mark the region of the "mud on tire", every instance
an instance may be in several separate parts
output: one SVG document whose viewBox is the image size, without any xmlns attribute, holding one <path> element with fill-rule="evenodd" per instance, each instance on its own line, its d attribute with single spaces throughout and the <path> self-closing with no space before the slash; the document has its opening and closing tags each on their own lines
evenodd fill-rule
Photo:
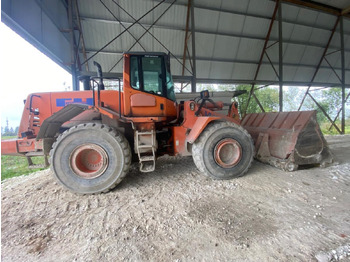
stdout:
<svg viewBox="0 0 350 262">
<path fill-rule="evenodd" d="M 198 169 L 203 173 L 215 179 L 229 179 L 242 176 L 247 172 L 253 160 L 254 150 L 252 139 L 247 131 L 239 125 L 225 121 L 218 121 L 209 124 L 192 146 L 192 154 L 194 162 Z"/>
<path fill-rule="evenodd" d="M 91 123 L 87 124 L 82 124 L 71 128 L 59 136 L 50 153 L 51 167 L 55 178 L 66 188 L 75 193 L 82 194 L 91 194 L 103 192 L 107 192 L 112 189 L 121 182 L 128 172 L 131 161 L 131 150 L 129 144 L 124 135 L 112 128 L 105 125 Z"/>
</svg>

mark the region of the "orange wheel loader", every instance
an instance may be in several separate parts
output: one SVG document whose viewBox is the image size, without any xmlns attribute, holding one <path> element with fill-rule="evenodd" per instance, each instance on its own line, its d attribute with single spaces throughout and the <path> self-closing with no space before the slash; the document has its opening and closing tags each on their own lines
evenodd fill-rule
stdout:
<svg viewBox="0 0 350 262">
<path fill-rule="evenodd" d="M 166 155 L 192 156 L 195 164 L 201 172 L 215 179 L 230 179 L 244 175 L 251 165 L 255 152 L 253 142 L 262 144 L 269 138 L 259 139 L 254 133 L 254 142 L 246 129 L 242 127 L 236 103 L 231 103 L 227 116 L 217 113 L 225 105 L 221 102 L 215 102 L 210 99 L 208 91 L 203 91 L 196 99 L 178 103 L 176 102 L 168 55 L 161 53 L 124 53 L 123 88 L 119 80 L 119 90 L 105 90 L 101 66 L 94 61 L 97 71 L 97 77 L 91 78 L 93 90 L 30 94 L 26 100 L 19 131 L 18 138 L 13 140 L 3 140 L 1 144 L 2 154 L 26 156 L 30 165 L 32 165 L 31 156 L 45 156 L 47 166 L 49 158 L 54 177 L 65 187 L 75 193 L 88 194 L 106 192 L 118 185 L 127 174 L 132 160 L 137 158 L 141 172 L 150 172 L 155 170 L 157 156 Z M 289 161 L 290 153 L 282 161 Z M 237 90 L 236 95 L 241 94 Z M 293 143 L 297 144 L 297 138 Z"/>
</svg>

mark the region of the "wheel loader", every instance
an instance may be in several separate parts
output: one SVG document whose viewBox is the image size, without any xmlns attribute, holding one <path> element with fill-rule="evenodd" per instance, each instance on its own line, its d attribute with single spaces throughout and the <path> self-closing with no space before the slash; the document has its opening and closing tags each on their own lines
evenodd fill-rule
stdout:
<svg viewBox="0 0 350 262">
<path fill-rule="evenodd" d="M 192 156 L 195 164 L 200 172 L 215 179 L 230 179 L 244 175 L 251 165 L 254 155 L 260 160 L 290 171 L 296 169 L 299 164 L 305 164 L 329 162 L 331 155 L 316 122 L 314 113 L 300 112 L 291 119 L 278 113 L 261 115 L 247 115 L 241 123 L 236 102 L 231 103 L 226 115 L 218 113 L 226 105 L 221 102 L 210 100 L 208 91 L 202 91 L 197 98 L 177 103 L 170 68 L 170 57 L 163 53 L 124 53 L 123 78 L 115 80 L 119 83 L 117 90 L 105 90 L 101 65 L 94 63 L 97 68 L 97 77 L 91 77 L 91 90 L 79 91 L 39 93 L 31 94 L 27 97 L 19 129 L 18 138 L 11 140 L 3 140 L 1 144 L 2 154 L 27 156 L 29 165 L 34 167 L 31 157 L 44 155 L 47 166 L 50 162 L 54 177 L 67 189 L 80 194 L 90 194 L 106 192 L 117 186 L 128 173 L 132 160 L 137 159 L 141 173 L 155 171 L 157 157 L 164 155 Z M 304 132 L 303 137 L 312 138 L 313 146 L 308 139 L 301 140 L 300 136 Z M 232 95 L 240 95 L 242 91 L 235 91 Z M 285 124 L 287 120 L 294 123 Z M 277 126 L 276 121 L 283 124 Z M 269 119 L 266 124 L 265 118 Z"/>
</svg>

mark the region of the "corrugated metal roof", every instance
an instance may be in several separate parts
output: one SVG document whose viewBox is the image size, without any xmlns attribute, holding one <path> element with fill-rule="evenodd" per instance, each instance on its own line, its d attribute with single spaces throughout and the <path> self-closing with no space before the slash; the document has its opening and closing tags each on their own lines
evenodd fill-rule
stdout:
<svg viewBox="0 0 350 262">
<path fill-rule="evenodd" d="M 203 0 L 195 2 L 196 53 L 197 77 L 205 79 L 228 79 L 253 80 L 271 20 L 275 2 L 266 0 L 248 0 L 220 1 Z M 333 15 L 294 5 L 282 4 L 284 81 L 306 82 L 310 81 L 330 36 L 336 19 Z M 87 50 L 96 51 L 124 29 L 117 23 L 102 21 L 104 20 L 116 20 L 100 2 L 91 0 L 86 1 L 79 0 L 80 14 L 83 20 L 83 30 Z M 187 1 L 177 1 L 150 31 L 173 54 L 182 61 L 184 48 L 187 6 Z M 119 2 L 136 20 L 161 1 L 150 1 L 132 0 Z M 121 53 L 127 51 L 135 41 L 127 32 L 103 51 Z M 266 55 L 258 75 L 258 80 L 274 81 L 278 79 Z M 322 63 L 319 75 L 314 81 L 334 83 L 338 81 L 328 64 Z M 148 51 L 167 51 L 150 35 L 146 33 L 140 41 L 141 45 Z M 112 2 L 105 1 L 110 11 L 128 26 L 134 20 Z M 147 27 L 153 23 L 169 5 L 169 0 L 166 5 L 162 4 L 154 11 L 141 20 Z M 279 59 L 278 52 L 278 43 L 266 51 L 277 71 Z M 326 58 L 329 62 L 338 72 L 341 66 L 340 51 Z M 269 44 L 273 44 L 278 38 L 278 20 L 272 28 Z M 180 76 L 183 66 L 173 58 L 172 73 Z M 136 38 L 140 37 L 146 30 L 136 24 L 130 31 Z M 350 46 L 349 40 L 350 24 L 346 18 L 343 24 L 346 32 L 345 39 L 346 47 Z M 336 33 L 330 47 L 330 51 L 340 48 L 338 32 Z M 349 1 L 335 1 L 333 7 L 344 8 Z M 106 59 L 101 64 L 111 64 L 111 58 L 104 54 L 98 59 Z M 136 45 L 132 51 L 143 51 L 140 45 Z M 350 55 L 350 50 L 346 50 L 346 60 Z M 84 21 L 84 17 L 97 19 Z M 348 60 L 345 69 L 350 70 Z M 318 1 L 329 5 L 329 1 Z M 190 75 L 189 71 L 185 70 L 185 75 Z M 185 67 L 190 68 L 188 60 Z M 122 68 L 113 68 L 115 72 Z M 191 54 L 191 47 L 189 43 L 189 49 Z"/>
<path fill-rule="evenodd" d="M 78 0 L 79 12 L 87 57 L 95 56 L 89 62 L 90 70 L 95 70 L 91 65 L 93 60 L 99 61 L 105 71 L 122 72 L 122 62 L 113 68 L 123 52 L 132 51 L 152 51 L 171 52 L 176 58 L 172 58 L 172 74 L 181 76 L 183 68 L 181 64 L 183 58 L 186 30 L 187 0 L 168 0 L 130 0 L 126 1 L 96 0 Z M 196 67 L 197 77 L 211 81 L 243 80 L 250 81 L 254 79 L 276 2 L 269 0 L 196 0 L 194 9 L 195 17 Z M 310 82 L 326 46 L 337 18 L 334 14 L 291 4 L 286 0 L 282 4 L 283 52 L 283 81 L 294 82 Z M 45 31 L 53 30 L 52 23 L 43 23 L 36 20 L 34 15 L 28 20 L 19 17 L 21 8 L 8 0 L 4 0 L 5 13 L 17 21 L 31 21 L 28 32 L 36 37 L 39 42 L 62 57 L 62 65 L 67 66 L 70 55 L 63 56 L 58 50 L 61 43 L 52 41 L 48 34 L 42 35 L 40 29 L 46 27 Z M 279 80 L 270 63 L 269 58 L 278 72 L 279 55 L 278 40 L 278 14 L 268 44 L 273 46 L 266 50 L 267 55 L 263 57 L 260 71 L 257 78 L 258 82 Z M 46 0 L 39 5 L 38 1 L 31 0 L 36 9 L 42 10 L 48 18 L 65 28 L 67 27 L 67 22 L 62 15 L 62 5 Z M 339 24 L 329 49 L 327 59 L 337 73 L 340 74 L 341 62 L 341 53 L 336 51 L 340 49 Z M 346 83 L 350 86 L 350 18 L 344 17 L 344 30 L 346 77 Z M 332 84 L 339 83 L 338 78 L 324 60 L 315 81 Z M 342 10 L 350 6 L 350 0 L 317 0 L 316 2 Z M 189 27 L 188 40 L 188 51 L 185 65 L 184 76 L 191 76 L 191 67 L 188 56 L 192 56 L 191 39 L 191 31 Z M 67 41 L 61 45 L 69 47 L 69 38 L 67 33 L 62 33 Z M 139 18 L 142 25 L 131 25 Z M 103 48 L 105 45 L 121 33 L 122 35 Z M 80 48 L 80 60 L 84 61 L 81 45 Z M 41 27 L 35 26 L 35 22 L 40 23 Z M 148 33 L 144 32 L 154 24 Z M 140 42 L 135 44 L 137 38 Z M 79 19 L 75 14 L 74 19 Z M 128 28 L 128 32 L 123 32 Z"/>
<path fill-rule="evenodd" d="M 330 6 L 332 6 L 340 9 L 344 9 L 348 7 L 349 7 L 349 1 L 345 0 L 318 0 L 314 1 L 316 2 Z"/>
</svg>

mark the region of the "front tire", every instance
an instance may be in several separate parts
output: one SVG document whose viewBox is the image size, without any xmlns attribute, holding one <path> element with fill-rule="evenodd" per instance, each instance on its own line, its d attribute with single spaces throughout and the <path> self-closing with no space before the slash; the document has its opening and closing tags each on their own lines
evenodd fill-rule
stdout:
<svg viewBox="0 0 350 262">
<path fill-rule="evenodd" d="M 230 179 L 242 176 L 247 172 L 253 160 L 254 149 L 251 137 L 245 129 L 238 125 L 230 122 L 213 122 L 208 125 L 193 145 L 192 150 L 192 154 L 194 162 L 198 169 L 203 173 L 215 179 Z"/>
<path fill-rule="evenodd" d="M 71 128 L 59 136 L 50 153 L 51 167 L 55 178 L 66 188 L 75 193 L 84 194 L 92 194 L 106 192 L 112 189 L 121 182 L 128 172 L 131 161 L 131 150 L 129 144 L 123 134 L 112 128 L 104 125 L 90 123 L 88 124 L 82 124 Z"/>
</svg>

